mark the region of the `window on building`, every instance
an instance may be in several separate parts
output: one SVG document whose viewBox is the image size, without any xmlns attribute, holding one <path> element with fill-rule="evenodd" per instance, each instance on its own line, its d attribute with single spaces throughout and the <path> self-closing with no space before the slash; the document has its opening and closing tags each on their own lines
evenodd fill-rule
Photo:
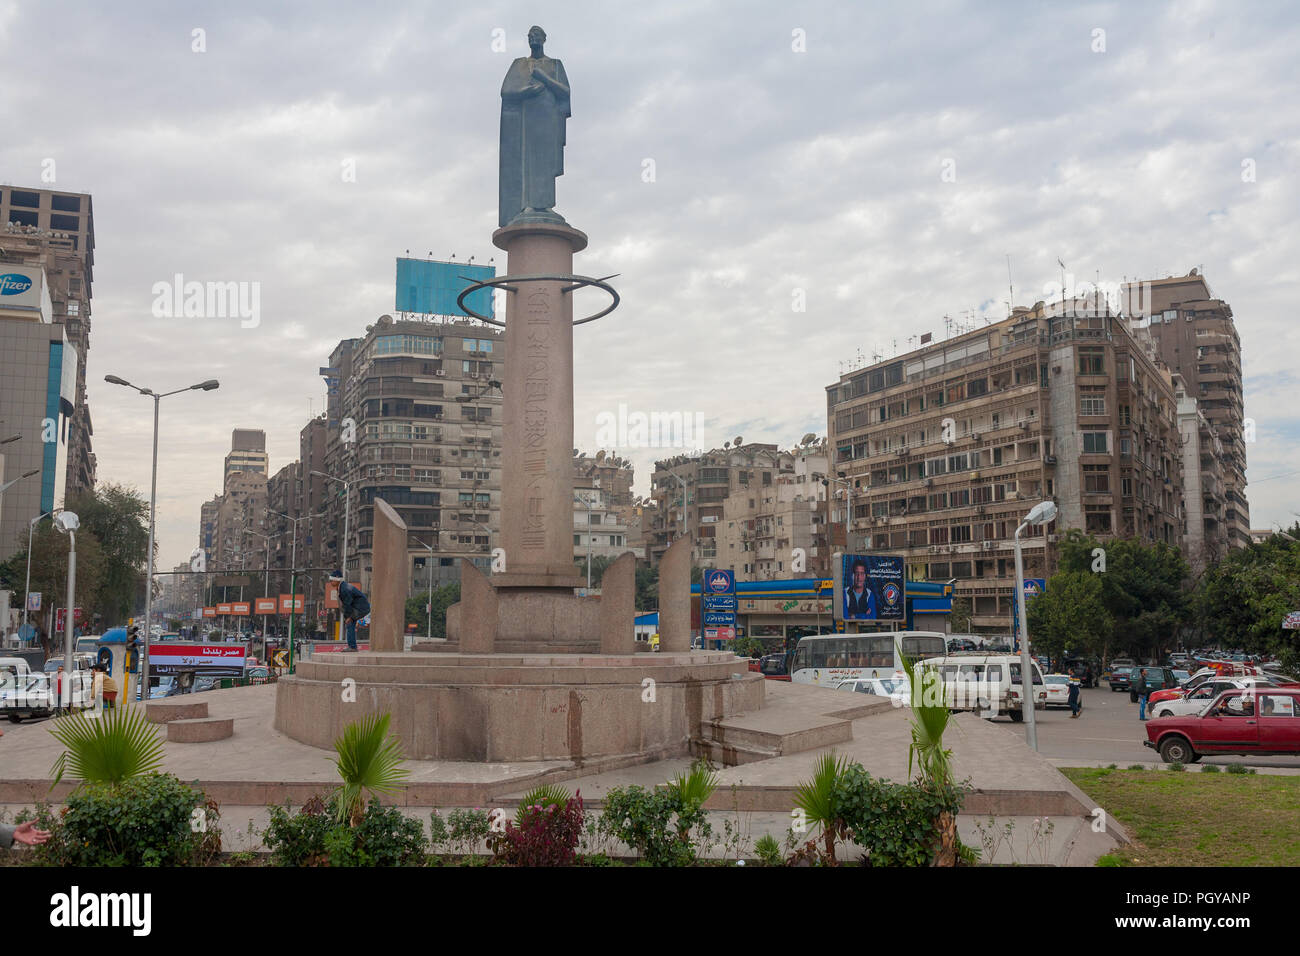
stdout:
<svg viewBox="0 0 1300 956">
<path fill-rule="evenodd" d="M 1104 348 L 1080 347 L 1078 354 L 1079 362 L 1078 369 L 1079 375 L 1099 375 L 1105 373 Z"/>
<path fill-rule="evenodd" d="M 39 193 L 21 190 L 10 190 L 10 202 L 11 206 L 19 206 L 31 208 L 39 208 L 39 203 L 40 197 Z"/>
<path fill-rule="evenodd" d="M 1086 454 L 1109 454 L 1109 433 L 1105 432 L 1083 432 L 1083 452 Z"/>
<path fill-rule="evenodd" d="M 1108 467 L 1103 465 L 1084 465 L 1084 493 L 1105 494 L 1110 493 L 1110 477 Z"/>
<path fill-rule="evenodd" d="M 1106 414 L 1104 397 L 1082 397 L 1080 404 L 1080 415 L 1085 416 L 1103 416 Z"/>
</svg>

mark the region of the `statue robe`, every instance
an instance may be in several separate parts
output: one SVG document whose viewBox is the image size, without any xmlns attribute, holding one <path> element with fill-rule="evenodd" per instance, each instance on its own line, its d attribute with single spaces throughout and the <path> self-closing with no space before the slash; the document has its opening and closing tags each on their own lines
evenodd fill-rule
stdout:
<svg viewBox="0 0 1300 956">
<path fill-rule="evenodd" d="M 563 174 L 563 151 L 566 139 L 566 121 L 570 114 L 570 96 L 559 97 L 547 86 L 540 93 L 522 98 L 505 98 L 510 94 L 518 94 L 537 81 L 530 75 L 534 65 L 567 87 L 568 81 L 561 61 L 550 57 L 523 57 L 514 60 L 503 82 L 500 143 L 499 225 L 504 227 L 525 209 L 550 210 L 555 204 L 555 178 Z M 556 221 L 564 221 L 557 214 Z"/>
</svg>

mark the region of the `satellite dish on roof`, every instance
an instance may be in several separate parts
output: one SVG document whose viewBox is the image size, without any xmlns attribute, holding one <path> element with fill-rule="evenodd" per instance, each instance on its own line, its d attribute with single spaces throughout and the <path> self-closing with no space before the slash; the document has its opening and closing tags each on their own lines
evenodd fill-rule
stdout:
<svg viewBox="0 0 1300 956">
<path fill-rule="evenodd" d="M 573 456 L 576 458 L 581 458 L 585 457 L 585 454 L 581 452 L 576 447 L 573 451 Z"/>
<path fill-rule="evenodd" d="M 376 323 L 380 326 L 393 324 L 393 316 L 386 314 L 380 316 Z"/>
<path fill-rule="evenodd" d="M 814 443 L 816 439 L 815 433 L 808 433 L 803 436 L 800 444 L 806 445 Z"/>
<path fill-rule="evenodd" d="M 726 450 L 730 448 L 730 442 L 728 441 L 729 442 L 724 442 L 724 450 Z"/>
<path fill-rule="evenodd" d="M 738 435 L 733 441 L 733 445 L 739 447 L 743 442 L 743 436 Z"/>
</svg>

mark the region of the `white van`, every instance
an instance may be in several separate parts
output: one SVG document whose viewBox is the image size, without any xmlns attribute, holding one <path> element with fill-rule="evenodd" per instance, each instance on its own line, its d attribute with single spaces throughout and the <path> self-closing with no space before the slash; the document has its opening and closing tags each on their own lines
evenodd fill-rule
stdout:
<svg viewBox="0 0 1300 956">
<path fill-rule="evenodd" d="M 975 711 L 988 718 L 1006 715 L 1016 722 L 1022 721 L 1021 657 L 1017 655 L 976 652 L 964 652 L 922 661 L 924 667 L 938 670 L 943 680 L 946 702 L 950 709 Z M 1047 691 L 1042 672 L 1037 662 L 1031 660 L 1034 707 L 1039 710 L 1046 707 Z"/>
<path fill-rule="evenodd" d="M 23 676 L 29 673 L 31 669 L 27 660 L 20 657 L 0 657 L 0 671 L 6 671 L 16 676 Z"/>
</svg>

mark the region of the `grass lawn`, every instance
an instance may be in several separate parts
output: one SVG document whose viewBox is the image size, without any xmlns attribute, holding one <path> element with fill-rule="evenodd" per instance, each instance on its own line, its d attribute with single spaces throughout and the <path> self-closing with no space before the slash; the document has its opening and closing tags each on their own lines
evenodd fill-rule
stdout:
<svg viewBox="0 0 1300 956">
<path fill-rule="evenodd" d="M 1183 772 L 1070 768 L 1060 771 L 1124 826 L 1136 842 L 1100 858 L 1098 865 L 1131 866 L 1300 866 L 1300 842 L 1294 837 L 1300 830 L 1300 776 L 1257 776 Z"/>
</svg>

